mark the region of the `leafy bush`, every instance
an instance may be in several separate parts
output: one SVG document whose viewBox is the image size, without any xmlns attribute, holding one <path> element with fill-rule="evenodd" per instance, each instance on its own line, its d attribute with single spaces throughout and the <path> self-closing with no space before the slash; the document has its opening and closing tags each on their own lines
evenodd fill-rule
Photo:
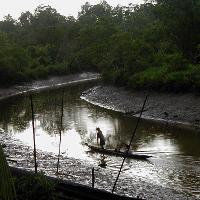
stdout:
<svg viewBox="0 0 200 200">
<path fill-rule="evenodd" d="M 163 79 L 166 74 L 167 70 L 168 69 L 161 67 L 162 68 L 157 68 L 153 67 L 155 68 L 149 68 L 141 72 L 135 74 L 130 77 L 128 84 L 128 86 L 136 89 L 141 88 L 145 88 L 158 89 L 163 83 Z"/>
<path fill-rule="evenodd" d="M 188 91 L 191 86 L 191 82 L 189 80 L 187 75 L 187 71 L 176 71 L 178 72 L 173 72 L 166 74 L 166 75 L 163 81 L 164 88 L 167 90 L 174 91 Z"/>
<path fill-rule="evenodd" d="M 109 82 L 113 84 L 115 83 L 115 80 L 116 76 L 115 71 L 110 68 L 106 68 L 108 69 L 104 69 L 103 74 L 103 79 L 105 82 Z"/>
<path fill-rule="evenodd" d="M 48 68 L 48 74 L 51 75 L 64 75 L 69 74 L 69 66 L 68 68 L 67 64 L 63 63 L 56 63 L 58 64 L 50 65 L 46 68 Z"/>
<path fill-rule="evenodd" d="M 47 78 L 48 76 L 48 69 L 47 71 L 46 67 L 42 66 L 39 66 L 35 68 L 27 68 L 25 72 L 25 74 L 28 80 L 33 80 L 43 78 Z"/>
<path fill-rule="evenodd" d="M 189 65 L 189 66 L 186 72 L 187 74 L 188 80 L 189 80 L 191 84 L 193 89 L 196 91 L 200 91 L 200 65 Z"/>
</svg>

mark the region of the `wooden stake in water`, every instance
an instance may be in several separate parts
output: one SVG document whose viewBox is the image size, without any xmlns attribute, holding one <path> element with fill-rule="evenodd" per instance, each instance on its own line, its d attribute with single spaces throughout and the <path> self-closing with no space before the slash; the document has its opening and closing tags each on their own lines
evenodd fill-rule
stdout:
<svg viewBox="0 0 200 200">
<path fill-rule="evenodd" d="M 112 192 L 113 193 L 115 189 L 115 187 L 117 183 L 119 177 L 122 170 L 123 165 L 130 149 L 130 147 L 132 143 L 134 137 L 138 126 L 143 112 L 144 110 L 145 105 L 147 100 L 147 95 L 146 97 L 143 104 L 140 114 L 139 118 L 138 119 L 133 133 L 129 144 L 128 147 L 128 149 L 127 149 L 125 157 L 124 157 L 119 171 L 113 187 Z"/>
<path fill-rule="evenodd" d="M 95 179 L 94 170 L 94 166 L 92 169 L 92 188 L 94 188 Z"/>
<path fill-rule="evenodd" d="M 63 109 L 64 105 L 64 88 L 62 92 L 61 107 L 61 112 L 60 125 L 59 134 L 60 138 L 59 143 L 59 150 L 58 154 L 57 169 L 57 173 L 56 171 L 57 175 L 59 171 L 59 167 L 60 155 L 61 141 L 62 132 L 63 128 L 63 119 L 64 113 L 63 115 L 64 107 Z"/>
<path fill-rule="evenodd" d="M 37 173 L 37 163 L 36 152 L 36 148 L 35 133 L 35 126 L 34 119 L 35 121 L 34 117 L 34 113 L 33 100 L 32 95 L 30 95 L 31 107 L 32 120 L 32 124 L 33 136 L 34 150 L 33 154 L 34 156 L 34 161 L 35 169 L 35 173 Z"/>
</svg>

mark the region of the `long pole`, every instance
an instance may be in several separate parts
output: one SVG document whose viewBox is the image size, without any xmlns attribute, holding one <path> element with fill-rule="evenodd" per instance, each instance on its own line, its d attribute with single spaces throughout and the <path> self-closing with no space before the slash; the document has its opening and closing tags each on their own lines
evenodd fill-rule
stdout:
<svg viewBox="0 0 200 200">
<path fill-rule="evenodd" d="M 58 175 L 59 168 L 60 154 L 61 142 L 61 138 L 63 127 L 63 117 L 64 113 L 63 115 L 64 107 L 63 109 L 64 105 L 64 90 L 63 88 L 61 103 L 61 112 L 60 125 L 59 134 L 60 138 L 59 143 L 59 150 L 58 154 L 57 169 L 57 173 Z"/>
<path fill-rule="evenodd" d="M 35 121 L 34 117 L 34 113 L 33 100 L 32 95 L 30 95 L 31 105 L 32 120 L 32 124 L 33 136 L 34 150 L 33 154 L 34 156 L 35 171 L 36 174 L 37 172 L 37 167 L 36 152 L 36 148 L 35 133 L 35 124 L 34 119 Z"/>
<path fill-rule="evenodd" d="M 92 169 L 92 188 L 94 188 L 95 179 L 94 170 L 94 166 Z"/>
<path fill-rule="evenodd" d="M 141 118 L 142 114 L 144 110 L 145 105 L 147 100 L 147 95 L 146 97 L 143 104 L 140 114 L 139 118 L 138 119 L 133 133 L 129 144 L 128 147 L 127 151 L 126 152 L 125 157 L 124 157 L 119 171 L 113 187 L 112 192 L 113 193 L 115 189 L 117 182 L 121 172 L 126 158 L 130 149 L 130 147 L 134 138 L 135 134 Z"/>
</svg>

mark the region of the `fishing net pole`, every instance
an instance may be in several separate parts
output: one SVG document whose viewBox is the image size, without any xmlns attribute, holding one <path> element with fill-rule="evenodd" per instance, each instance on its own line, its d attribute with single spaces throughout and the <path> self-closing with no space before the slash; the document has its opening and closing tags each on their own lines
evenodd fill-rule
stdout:
<svg viewBox="0 0 200 200">
<path fill-rule="evenodd" d="M 125 160 L 127 157 L 128 153 L 130 149 L 130 147 L 134 138 L 135 134 L 141 118 L 142 114 L 144 110 L 145 105 L 147 100 L 147 95 L 146 97 L 143 104 L 140 114 L 139 118 L 138 119 L 133 133 L 129 144 L 125 155 L 122 162 L 121 166 L 116 179 L 112 190 L 112 194 L 114 192 L 117 182 L 123 167 Z"/>
<path fill-rule="evenodd" d="M 60 157 L 61 141 L 62 137 L 61 139 L 63 128 L 63 123 L 64 109 L 64 88 L 62 92 L 61 106 L 61 110 L 60 123 L 59 138 L 59 147 L 58 158 L 57 165 L 57 169 L 56 173 L 58 174 L 59 173 L 59 169 Z"/>
<path fill-rule="evenodd" d="M 37 164 L 36 149 L 36 143 L 35 139 L 36 141 L 35 137 L 36 139 L 35 132 L 35 121 L 34 114 L 33 99 L 31 94 L 30 96 L 31 105 L 31 109 L 32 123 L 33 137 L 34 153 L 33 151 L 34 159 L 35 173 L 37 173 Z"/>
</svg>

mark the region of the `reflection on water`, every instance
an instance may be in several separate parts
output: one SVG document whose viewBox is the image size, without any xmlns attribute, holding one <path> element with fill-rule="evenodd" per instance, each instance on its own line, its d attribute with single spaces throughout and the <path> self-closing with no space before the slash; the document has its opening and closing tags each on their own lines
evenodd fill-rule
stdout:
<svg viewBox="0 0 200 200">
<path fill-rule="evenodd" d="M 142 120 L 131 149 L 140 153 L 145 153 L 153 156 L 148 162 L 131 160 L 127 159 L 123 171 L 124 180 L 129 185 L 131 180 L 137 177 L 140 182 L 144 181 L 150 184 L 164 186 L 187 194 L 196 196 L 200 195 L 200 135 L 198 132 L 194 132 L 172 128 L 167 125 L 160 125 Z M 129 143 L 134 126 L 136 122 L 135 119 L 127 117 L 122 114 L 104 109 L 91 105 L 80 99 L 81 92 L 91 86 L 90 83 L 85 85 L 69 87 L 65 88 L 64 103 L 63 134 L 62 133 L 61 153 L 63 157 L 73 158 L 102 167 L 112 171 L 117 172 L 120 166 L 122 160 L 119 158 L 88 153 L 87 149 L 84 145 L 85 142 L 96 145 L 96 137 L 95 130 L 99 126 L 106 138 L 106 148 L 116 148 L 120 147 L 122 143 Z M 60 106 L 62 90 L 56 90 L 36 94 L 33 96 L 34 102 L 36 133 L 36 145 L 37 149 L 57 155 L 59 143 L 59 134 L 61 110 Z M 29 98 L 25 96 L 11 99 L 0 103 L 0 127 L 14 139 L 22 142 L 27 146 L 33 146 L 32 136 L 31 117 L 30 102 Z"/>
<path fill-rule="evenodd" d="M 101 155 L 100 159 L 99 166 L 103 168 L 106 168 L 107 164 L 106 158 L 109 156 L 106 157 L 105 155 Z"/>
</svg>

